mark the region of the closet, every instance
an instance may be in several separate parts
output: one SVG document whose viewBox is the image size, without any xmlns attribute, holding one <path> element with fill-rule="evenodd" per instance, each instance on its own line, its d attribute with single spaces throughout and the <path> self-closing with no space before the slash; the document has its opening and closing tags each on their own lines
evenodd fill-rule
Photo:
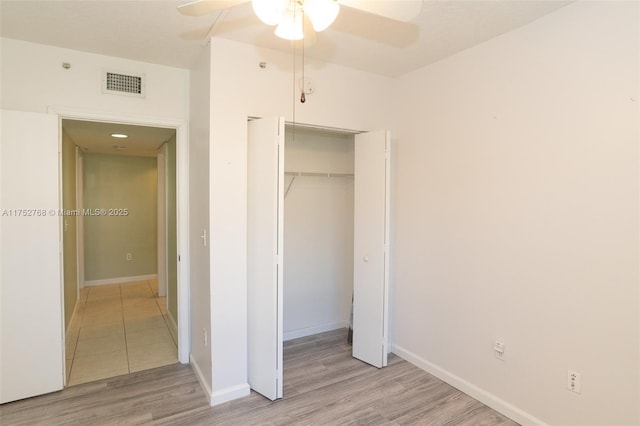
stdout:
<svg viewBox="0 0 640 426">
<path fill-rule="evenodd" d="M 353 233 L 354 134 L 287 126 L 285 130 L 284 179 L 284 302 L 284 318 L 283 325 L 284 341 L 340 328 L 348 328 L 353 288 Z"/>
<path fill-rule="evenodd" d="M 249 119 L 247 126 L 247 240 L 248 380 L 252 389 L 272 400 L 282 397 L 283 367 L 283 341 L 347 326 L 353 293 L 353 356 L 379 368 L 386 366 L 388 349 L 389 238 L 390 172 L 390 134 L 384 131 L 356 133 L 296 126 L 286 129 L 283 117 Z"/>
</svg>

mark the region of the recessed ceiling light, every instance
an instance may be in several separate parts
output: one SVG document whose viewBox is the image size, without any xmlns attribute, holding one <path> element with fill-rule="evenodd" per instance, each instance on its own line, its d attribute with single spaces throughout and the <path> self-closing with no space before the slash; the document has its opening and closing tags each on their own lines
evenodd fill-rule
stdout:
<svg viewBox="0 0 640 426">
<path fill-rule="evenodd" d="M 119 138 L 128 138 L 128 135 L 125 134 L 115 133 L 110 135 L 112 136 L 110 137 Z"/>
</svg>

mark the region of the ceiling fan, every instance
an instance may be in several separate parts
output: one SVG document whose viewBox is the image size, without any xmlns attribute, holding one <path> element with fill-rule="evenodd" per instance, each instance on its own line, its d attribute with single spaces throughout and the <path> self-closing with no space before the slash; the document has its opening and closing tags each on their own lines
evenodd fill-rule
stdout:
<svg viewBox="0 0 640 426">
<path fill-rule="evenodd" d="M 313 37 L 315 33 L 322 31 L 330 26 L 338 15 L 341 6 L 347 7 L 401 22 L 409 21 L 418 15 L 422 8 L 422 0 L 196 0 L 178 7 L 180 14 L 191 16 L 199 16 L 228 9 L 240 4 L 251 2 L 255 13 L 260 20 L 269 26 L 276 26 L 275 33 L 278 37 L 289 40 L 301 40 L 307 35 Z M 304 25 L 308 21 L 311 25 Z"/>
</svg>

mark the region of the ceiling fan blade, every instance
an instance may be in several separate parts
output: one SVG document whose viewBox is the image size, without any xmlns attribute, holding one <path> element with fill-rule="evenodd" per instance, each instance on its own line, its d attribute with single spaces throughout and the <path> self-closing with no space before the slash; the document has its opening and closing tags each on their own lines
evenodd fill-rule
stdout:
<svg viewBox="0 0 640 426">
<path fill-rule="evenodd" d="M 203 16 L 218 11 L 230 8 L 239 4 L 247 2 L 251 0 L 196 0 L 177 7 L 178 11 L 182 14 L 188 16 Z"/>
<path fill-rule="evenodd" d="M 339 0 L 339 4 L 345 6 L 398 21 L 405 22 L 409 21 L 419 15 L 422 9 L 422 4 L 423 0 L 378 0 L 374 1 L 368 0 Z"/>
</svg>

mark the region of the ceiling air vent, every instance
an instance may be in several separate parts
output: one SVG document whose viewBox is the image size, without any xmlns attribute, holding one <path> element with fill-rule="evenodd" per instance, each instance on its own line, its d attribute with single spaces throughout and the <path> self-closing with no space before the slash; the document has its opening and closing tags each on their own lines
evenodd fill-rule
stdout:
<svg viewBox="0 0 640 426">
<path fill-rule="evenodd" d="M 145 96 L 145 91 L 144 74 L 139 74 L 125 73 L 113 71 L 103 71 L 103 93 L 124 95 L 128 96 L 143 97 Z"/>
</svg>

